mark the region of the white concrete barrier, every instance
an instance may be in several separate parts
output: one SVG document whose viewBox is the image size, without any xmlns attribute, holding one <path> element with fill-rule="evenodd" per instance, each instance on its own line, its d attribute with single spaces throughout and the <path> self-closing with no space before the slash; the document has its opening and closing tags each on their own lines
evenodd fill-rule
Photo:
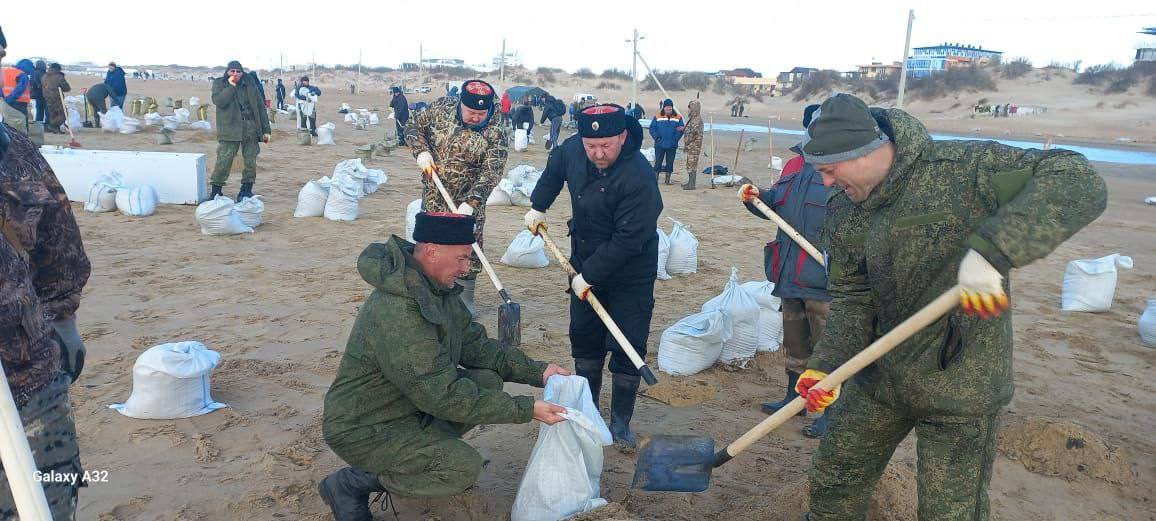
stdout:
<svg viewBox="0 0 1156 521">
<path fill-rule="evenodd" d="M 71 201 L 86 202 L 91 183 L 102 175 L 112 172 L 119 173 L 127 186 L 153 185 L 161 204 L 186 204 L 195 205 L 207 197 L 206 180 L 206 161 L 205 154 L 73 149 L 50 145 L 41 146 L 41 152 L 52 168 Z"/>
</svg>

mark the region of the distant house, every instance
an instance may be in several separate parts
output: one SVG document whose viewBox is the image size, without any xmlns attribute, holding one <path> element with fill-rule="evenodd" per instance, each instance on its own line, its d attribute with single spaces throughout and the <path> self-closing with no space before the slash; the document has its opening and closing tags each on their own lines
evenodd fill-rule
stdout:
<svg viewBox="0 0 1156 521">
<path fill-rule="evenodd" d="M 420 62 L 422 66 L 427 68 L 438 67 L 464 67 L 465 64 L 464 60 L 451 58 L 448 59 L 444 58 L 431 58 L 427 59 L 424 59 Z"/>
<path fill-rule="evenodd" d="M 795 67 L 789 71 L 781 72 L 776 79 L 778 83 L 784 90 L 793 88 L 811 74 L 819 71 L 819 69 L 806 67 Z"/>
<path fill-rule="evenodd" d="M 1002 52 L 984 49 L 976 46 L 954 43 L 946 43 L 935 46 L 914 48 L 912 56 L 907 58 L 907 73 L 909 77 L 918 78 L 941 72 L 950 68 L 974 65 L 985 65 L 994 60 L 998 60 L 1002 56 Z"/>
<path fill-rule="evenodd" d="M 726 70 L 720 70 L 716 75 L 716 77 L 722 77 L 726 78 L 733 83 L 732 78 L 761 78 L 762 74 L 755 71 L 749 68 L 736 68 L 738 69 Z"/>
<path fill-rule="evenodd" d="M 859 78 L 870 80 L 878 80 L 890 77 L 898 77 L 902 68 L 902 62 L 894 62 L 891 64 L 884 64 L 880 62 L 873 62 L 868 65 L 859 65 L 857 73 Z"/>
<path fill-rule="evenodd" d="M 1149 44 L 1138 47 L 1136 53 L 1134 60 L 1139 62 L 1144 61 L 1156 61 L 1156 43 L 1150 41 Z M 1156 36 L 1156 27 L 1148 27 L 1138 33 L 1152 36 Z"/>
<path fill-rule="evenodd" d="M 748 92 L 752 94 L 764 94 L 775 95 L 776 84 L 774 79 L 758 77 L 733 77 L 730 82 L 737 87 L 745 87 Z"/>
<path fill-rule="evenodd" d="M 403 71 L 411 72 L 412 71 L 418 71 L 420 68 L 417 63 L 409 62 L 401 63 L 401 67 Z"/>
</svg>

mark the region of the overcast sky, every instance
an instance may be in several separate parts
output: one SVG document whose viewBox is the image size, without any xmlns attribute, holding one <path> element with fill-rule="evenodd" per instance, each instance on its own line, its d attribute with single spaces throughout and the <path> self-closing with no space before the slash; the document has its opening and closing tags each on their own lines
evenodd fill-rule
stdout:
<svg viewBox="0 0 1156 521">
<path fill-rule="evenodd" d="M 469 64 L 488 62 L 500 52 L 503 37 L 509 50 L 519 52 L 525 65 L 601 70 L 613 67 L 629 70 L 631 60 L 629 39 L 635 26 L 646 38 L 639 43 L 642 56 L 655 69 L 705 70 L 750 67 L 769 76 L 797 65 L 848 70 L 861 63 L 898 60 L 902 53 L 908 8 L 915 11 L 912 47 L 932 45 L 946 41 L 973 44 L 1004 52 L 1007 58 L 1026 56 L 1038 67 L 1053 61 L 1130 64 L 1138 44 L 1147 41 L 1156 46 L 1156 38 L 1137 34 L 1141 28 L 1156 26 L 1156 2 L 1124 0 L 1087 2 L 976 0 L 966 2 L 859 0 L 660 2 L 591 0 L 558 2 L 370 1 L 249 2 L 212 0 L 189 3 L 166 3 L 153 0 L 120 0 L 99 10 L 100 16 L 7 17 L 2 23 L 9 42 L 7 63 L 29 55 L 67 62 L 210 65 L 223 67 L 229 59 L 238 59 L 247 67 L 268 68 L 285 56 L 286 63 L 357 63 L 360 48 L 362 64 L 397 67 L 403 61 L 417 61 L 420 41 L 426 57 L 461 58 Z"/>
</svg>

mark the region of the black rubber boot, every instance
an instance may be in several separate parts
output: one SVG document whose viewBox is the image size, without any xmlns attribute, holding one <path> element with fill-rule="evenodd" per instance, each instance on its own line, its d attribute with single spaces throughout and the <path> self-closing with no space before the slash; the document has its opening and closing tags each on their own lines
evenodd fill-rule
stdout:
<svg viewBox="0 0 1156 521">
<path fill-rule="evenodd" d="M 665 177 L 664 184 L 669 185 L 671 184 L 671 178 L 672 172 L 665 172 L 664 175 Z"/>
<path fill-rule="evenodd" d="M 602 375 L 604 359 L 591 359 L 575 358 L 575 373 L 579 376 L 587 378 L 595 407 L 599 408 L 599 398 L 602 381 Z"/>
<path fill-rule="evenodd" d="M 331 509 L 336 521 L 374 521 L 370 509 L 369 495 L 373 493 L 389 493 L 380 484 L 375 475 L 350 467 L 345 467 L 323 479 L 319 485 L 319 493 L 323 500 Z"/>
<path fill-rule="evenodd" d="M 223 195 L 223 186 L 219 185 L 211 185 L 211 192 L 207 199 L 211 200 L 219 195 Z"/>
<path fill-rule="evenodd" d="M 818 418 L 809 425 L 803 428 L 802 432 L 805 437 L 816 439 L 821 438 L 828 432 L 829 426 L 828 416 L 829 410 L 827 410 Z"/>
<path fill-rule="evenodd" d="M 637 440 L 629 425 L 633 414 L 641 377 L 618 374 L 613 374 L 612 379 L 613 383 L 611 401 L 611 422 L 609 428 L 613 438 L 615 447 L 621 452 L 628 453 L 633 452 L 637 446 Z"/>
<path fill-rule="evenodd" d="M 240 202 L 245 199 L 253 196 L 252 189 L 253 183 L 242 183 L 241 188 L 236 198 L 236 202 Z"/>
<path fill-rule="evenodd" d="M 688 172 L 688 182 L 682 185 L 683 190 L 695 190 L 696 172 Z"/>
<path fill-rule="evenodd" d="M 768 402 L 762 404 L 762 411 L 767 414 L 773 414 L 788 404 L 800 395 L 796 391 L 796 385 L 799 378 L 800 374 L 786 369 L 788 380 L 786 395 L 782 401 L 776 402 Z M 806 412 L 804 409 L 795 416 L 805 416 Z"/>
</svg>

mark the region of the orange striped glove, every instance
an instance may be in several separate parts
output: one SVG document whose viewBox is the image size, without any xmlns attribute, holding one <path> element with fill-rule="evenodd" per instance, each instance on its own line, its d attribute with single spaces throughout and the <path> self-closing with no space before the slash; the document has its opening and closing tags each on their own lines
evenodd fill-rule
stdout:
<svg viewBox="0 0 1156 521">
<path fill-rule="evenodd" d="M 824 390 L 813 387 L 820 381 L 828 376 L 827 373 L 811 369 L 808 369 L 801 374 L 796 385 L 796 392 L 806 399 L 806 408 L 808 412 L 817 413 L 821 413 L 838 398 L 841 389 L 841 385 L 832 390 Z"/>
</svg>

